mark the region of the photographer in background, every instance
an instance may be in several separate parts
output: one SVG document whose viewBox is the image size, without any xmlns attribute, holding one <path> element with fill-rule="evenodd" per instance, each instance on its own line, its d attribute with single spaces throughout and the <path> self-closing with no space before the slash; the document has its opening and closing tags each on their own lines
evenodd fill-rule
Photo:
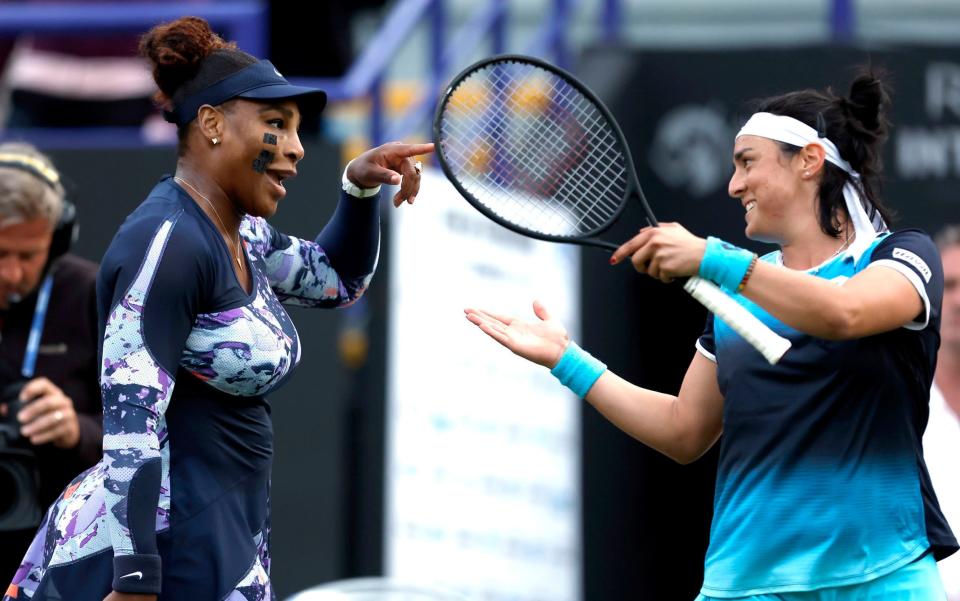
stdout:
<svg viewBox="0 0 960 601">
<path fill-rule="evenodd" d="M 19 143 L 0 144 L 0 542 L 0 580 L 12 579 L 44 511 L 77 474 L 98 461 L 102 454 L 102 410 L 98 382 L 95 286 L 97 265 L 67 253 L 76 228 L 74 206 L 64 199 L 64 189 L 50 160 L 30 145 Z"/>
</svg>

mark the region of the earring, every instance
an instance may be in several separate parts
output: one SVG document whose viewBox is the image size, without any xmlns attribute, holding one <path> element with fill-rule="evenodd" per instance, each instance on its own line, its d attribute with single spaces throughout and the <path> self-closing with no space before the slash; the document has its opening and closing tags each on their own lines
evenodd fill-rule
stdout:
<svg viewBox="0 0 960 601">
<path fill-rule="evenodd" d="M 214 137 L 211 141 L 213 145 L 218 145 L 220 141 L 218 137 Z"/>
<path fill-rule="evenodd" d="M 803 176 L 808 178 L 810 177 L 810 173 L 809 171 L 805 171 Z"/>
</svg>

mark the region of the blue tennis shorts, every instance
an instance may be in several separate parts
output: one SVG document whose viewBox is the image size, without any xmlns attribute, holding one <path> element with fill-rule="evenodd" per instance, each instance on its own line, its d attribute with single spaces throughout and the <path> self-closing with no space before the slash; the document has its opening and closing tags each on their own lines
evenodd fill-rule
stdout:
<svg viewBox="0 0 960 601">
<path fill-rule="evenodd" d="M 758 595 L 746 597 L 738 597 L 736 601 L 945 601 L 946 596 L 933 555 L 929 553 L 921 558 L 881 578 L 860 584 L 809 591 Z M 699 595 L 695 601 L 728 601 L 730 600 Z"/>
</svg>

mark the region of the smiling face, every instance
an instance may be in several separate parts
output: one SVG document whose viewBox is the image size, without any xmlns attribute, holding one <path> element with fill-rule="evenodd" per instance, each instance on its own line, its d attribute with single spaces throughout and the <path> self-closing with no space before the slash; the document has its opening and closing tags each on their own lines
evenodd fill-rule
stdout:
<svg viewBox="0 0 960 601">
<path fill-rule="evenodd" d="M 815 214 L 811 199 L 804 200 L 803 180 L 799 177 L 802 170 L 797 156 L 792 157 L 785 154 L 777 142 L 760 136 L 745 135 L 737 138 L 733 152 L 735 170 L 728 187 L 729 196 L 739 199 L 745 211 L 746 228 L 745 233 L 749 239 L 766 242 L 783 243 L 791 239 L 793 231 L 807 223 Z"/>
<path fill-rule="evenodd" d="M 305 155 L 298 133 L 301 117 L 297 103 L 290 99 L 264 102 L 237 99 L 231 102 L 224 121 L 223 146 L 217 159 L 222 177 L 218 178 L 224 190 L 242 212 L 259 217 L 270 217 L 276 212 L 278 203 L 285 195 L 284 180 L 296 175 L 296 165 Z"/>
</svg>

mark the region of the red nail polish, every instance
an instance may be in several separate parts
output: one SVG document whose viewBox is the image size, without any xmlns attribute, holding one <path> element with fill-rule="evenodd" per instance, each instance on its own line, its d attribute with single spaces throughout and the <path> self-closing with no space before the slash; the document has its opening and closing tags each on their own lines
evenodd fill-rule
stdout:
<svg viewBox="0 0 960 601">
<path fill-rule="evenodd" d="M 610 265 L 614 265 L 618 262 L 617 261 L 616 257 L 611 256 L 609 260 Z"/>
</svg>

